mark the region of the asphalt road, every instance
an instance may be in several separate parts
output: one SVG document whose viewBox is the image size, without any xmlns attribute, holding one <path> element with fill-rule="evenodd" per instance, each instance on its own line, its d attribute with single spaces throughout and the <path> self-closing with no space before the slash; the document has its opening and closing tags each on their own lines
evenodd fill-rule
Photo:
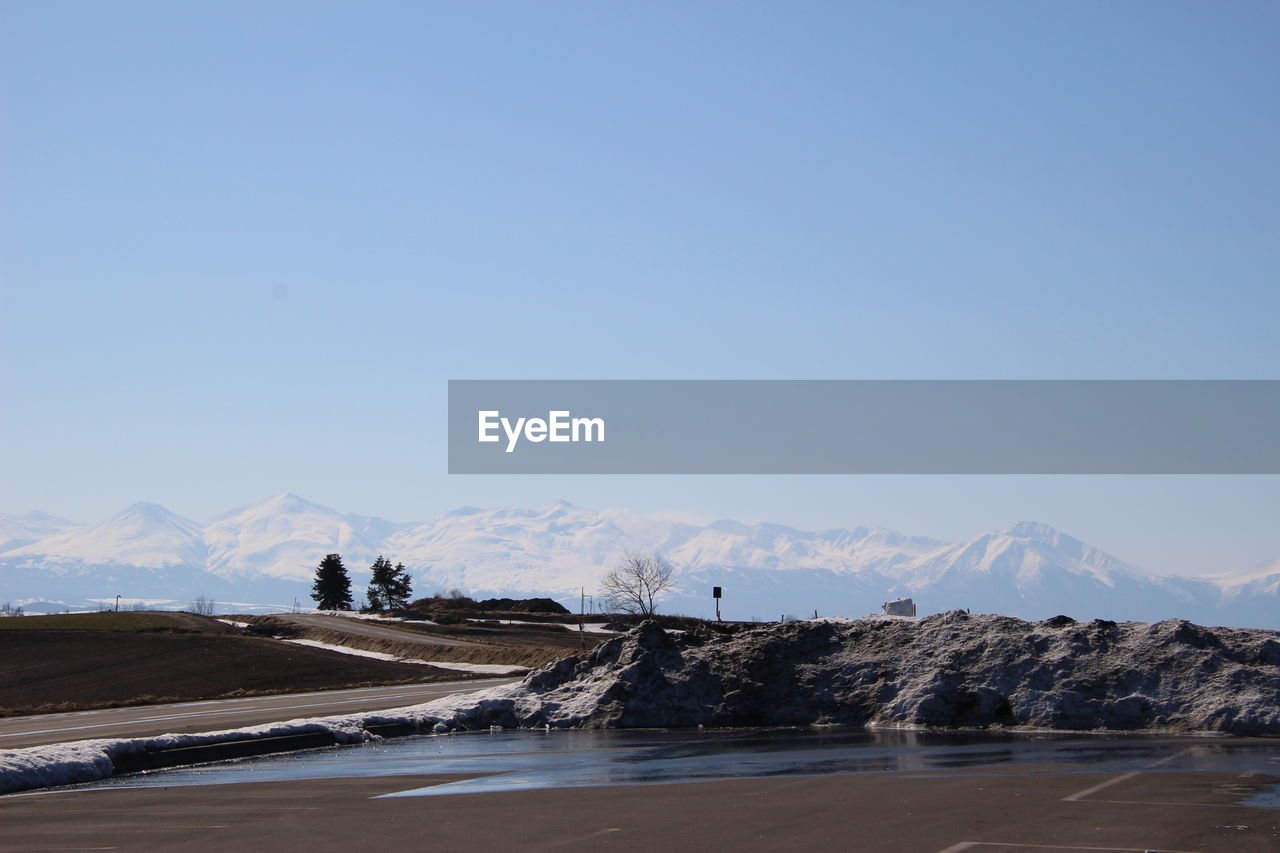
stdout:
<svg viewBox="0 0 1280 853">
<path fill-rule="evenodd" d="M 305 627 L 314 627 L 337 631 L 364 637 L 406 643 L 414 643 L 427 646 L 459 646 L 474 647 L 482 644 L 445 637 L 432 636 L 418 631 L 386 625 L 375 621 L 344 617 L 337 617 L 318 614 L 273 614 L 274 618 Z"/>
<path fill-rule="evenodd" d="M 512 682 L 517 679 L 482 679 L 413 685 L 401 685 L 133 707 L 19 717 L 0 718 L 0 747 L 8 749 L 92 738 L 149 736 L 170 733 L 202 732 L 282 721 L 299 717 L 322 716 L 361 711 L 373 711 L 426 702 L 448 695 L 473 691 Z"/>
<path fill-rule="evenodd" d="M 988 772 L 890 773 L 743 779 L 717 782 L 553 789 L 504 793 L 378 798 L 388 794 L 457 780 L 459 776 L 378 776 L 198 786 L 40 792 L 0 797 L 0 843 L 7 852 L 65 850 L 207 851 L 290 850 L 389 853 L 424 850 L 461 851 L 508 850 L 532 853 L 692 851 L 885 851 L 889 853 L 1272 853 L 1280 847 L 1280 814 L 1274 809 L 1238 805 L 1240 800 L 1276 779 L 1217 773 L 1056 773 L 1052 766 L 1009 774 L 994 766 Z"/>
</svg>

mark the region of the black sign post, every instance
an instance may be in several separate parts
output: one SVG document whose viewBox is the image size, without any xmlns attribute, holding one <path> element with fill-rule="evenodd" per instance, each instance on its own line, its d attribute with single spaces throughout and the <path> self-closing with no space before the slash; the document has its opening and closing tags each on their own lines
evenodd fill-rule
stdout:
<svg viewBox="0 0 1280 853">
<path fill-rule="evenodd" d="M 713 586 L 713 599 L 715 600 L 716 614 L 717 623 L 721 621 L 720 609 L 719 604 L 722 597 L 722 588 L 719 586 Z"/>
</svg>

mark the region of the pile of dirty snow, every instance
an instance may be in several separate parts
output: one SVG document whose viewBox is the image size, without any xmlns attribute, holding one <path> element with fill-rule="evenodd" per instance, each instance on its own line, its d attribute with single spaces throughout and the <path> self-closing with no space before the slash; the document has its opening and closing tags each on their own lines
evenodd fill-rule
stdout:
<svg viewBox="0 0 1280 853">
<path fill-rule="evenodd" d="M 1222 732 L 1240 735 L 1280 735 L 1280 632 L 1202 627 L 1178 619 L 1156 623 L 1075 622 L 1064 617 L 1037 623 L 1001 616 L 977 616 L 958 611 L 916 620 L 804 621 L 770 625 L 727 635 L 700 628 L 677 638 L 650 622 L 587 653 L 550 664 L 518 684 L 466 696 L 450 697 L 412 710 L 441 729 L 473 729 L 481 727 L 599 727 L 750 726 L 818 724 L 961 727 L 1014 726 L 1075 730 L 1148 730 Z"/>
</svg>

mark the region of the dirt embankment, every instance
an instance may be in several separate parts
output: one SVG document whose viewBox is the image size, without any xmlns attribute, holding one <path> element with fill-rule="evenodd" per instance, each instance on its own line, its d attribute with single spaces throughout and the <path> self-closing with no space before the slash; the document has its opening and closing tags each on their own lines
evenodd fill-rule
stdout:
<svg viewBox="0 0 1280 853">
<path fill-rule="evenodd" d="M 1147 730 L 1221 732 L 1242 735 L 1280 735 L 1280 632 L 1203 627 L 1178 619 L 1155 624 L 1096 621 L 1083 625 L 1061 617 L 1037 623 L 1001 616 L 976 616 L 955 612 L 917 620 L 814 621 L 769 625 L 724 636 L 702 628 L 676 638 L 649 622 L 630 634 L 531 674 L 522 684 L 422 706 L 422 720 L 442 728 L 574 726 L 592 727 L 741 726 L 816 724 L 961 727 L 1029 727 L 1072 730 Z"/>
<path fill-rule="evenodd" d="M 109 611 L 41 615 L 0 619 L 0 631 L 57 630 L 69 629 L 82 630 L 153 632 L 196 632 L 216 634 L 235 633 L 238 629 L 215 618 L 179 611 Z"/>
<path fill-rule="evenodd" d="M 486 626 L 461 625 L 429 626 L 308 614 L 298 615 L 283 614 L 263 617 L 247 617 L 257 630 L 277 631 L 291 639 L 306 639 L 362 650 L 391 654 L 401 658 L 473 664 L 503 664 L 535 668 L 581 649 L 594 647 L 603 638 L 592 634 L 581 635 L 558 626 L 520 625 Z"/>
</svg>

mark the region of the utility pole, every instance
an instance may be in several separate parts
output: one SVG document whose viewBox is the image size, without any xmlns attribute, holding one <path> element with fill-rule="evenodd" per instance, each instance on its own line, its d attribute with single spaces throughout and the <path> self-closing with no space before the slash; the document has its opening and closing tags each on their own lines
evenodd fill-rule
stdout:
<svg viewBox="0 0 1280 853">
<path fill-rule="evenodd" d="M 584 620 L 585 598 L 585 588 L 580 586 L 580 606 L 579 623 L 581 648 L 585 651 L 585 631 Z"/>
</svg>

